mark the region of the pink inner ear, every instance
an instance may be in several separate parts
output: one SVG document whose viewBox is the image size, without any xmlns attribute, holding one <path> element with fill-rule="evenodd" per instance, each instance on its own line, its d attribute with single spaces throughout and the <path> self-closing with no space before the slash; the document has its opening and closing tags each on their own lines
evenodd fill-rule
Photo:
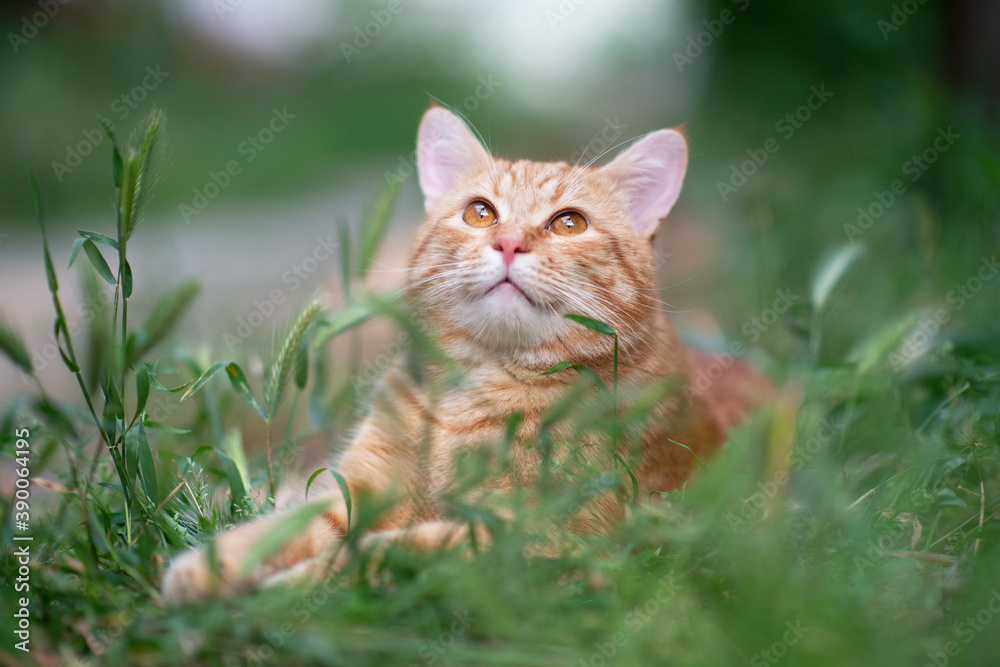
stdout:
<svg viewBox="0 0 1000 667">
<path fill-rule="evenodd" d="M 660 130 L 646 136 L 618 156 L 605 168 L 628 194 L 629 204 L 629 213 L 633 220 L 637 234 L 642 237 L 651 237 L 657 230 L 661 221 L 669 212 L 679 196 L 687 166 L 688 154 L 686 141 L 681 134 L 674 130 Z"/>
<path fill-rule="evenodd" d="M 483 161 L 488 160 L 488 155 L 460 118 L 441 107 L 433 107 L 425 113 L 420 125 L 417 144 L 417 163 L 421 188 L 425 197 L 425 209 L 430 212 L 453 187 L 457 179 Z"/>
</svg>

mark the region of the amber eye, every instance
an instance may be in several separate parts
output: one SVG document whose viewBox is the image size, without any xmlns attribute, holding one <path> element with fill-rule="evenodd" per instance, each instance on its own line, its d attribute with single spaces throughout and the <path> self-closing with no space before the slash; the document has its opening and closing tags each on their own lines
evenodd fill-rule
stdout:
<svg viewBox="0 0 1000 667">
<path fill-rule="evenodd" d="M 497 214 L 491 205 L 481 200 L 477 200 L 469 204 L 465 209 L 463 213 L 463 220 L 472 227 L 485 227 L 493 225 L 497 220 Z"/>
<path fill-rule="evenodd" d="M 588 228 L 588 224 L 586 220 L 580 213 L 573 211 L 566 211 L 555 216 L 549 225 L 549 229 L 555 233 L 561 235 L 573 235 L 580 234 Z"/>
</svg>

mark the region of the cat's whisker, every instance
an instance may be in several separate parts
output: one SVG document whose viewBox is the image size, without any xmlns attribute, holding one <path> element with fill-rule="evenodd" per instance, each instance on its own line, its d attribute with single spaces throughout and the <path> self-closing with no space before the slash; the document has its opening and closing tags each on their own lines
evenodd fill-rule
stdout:
<svg viewBox="0 0 1000 667">
<path fill-rule="evenodd" d="M 453 106 L 446 103 L 432 96 L 440 105 L 444 107 L 463 120 L 465 125 L 474 132 L 483 148 L 489 160 L 494 183 L 499 185 L 500 181 L 499 171 L 489 146 L 480 132 L 464 113 Z"/>
<path fill-rule="evenodd" d="M 423 302 L 428 302 L 432 299 L 445 296 L 448 292 L 453 291 L 459 286 L 466 282 L 462 277 L 458 277 L 446 281 L 440 284 L 433 286 L 421 294 L 420 297 Z"/>
<path fill-rule="evenodd" d="M 395 267 L 376 260 L 372 260 L 373 264 L 381 266 L 386 268 L 378 270 L 374 269 L 369 269 L 368 273 L 380 273 L 403 272 L 413 271 L 415 268 L 411 266 L 401 267 Z M 419 270 L 426 270 L 439 268 L 443 268 L 449 266 L 453 266 L 463 263 L 458 261 L 456 262 L 449 262 L 437 265 L 420 265 Z"/>
<path fill-rule="evenodd" d="M 589 296 L 598 303 L 613 310 L 608 311 L 603 308 L 598 308 L 599 314 L 598 318 L 612 325 L 620 333 L 620 339 L 626 346 L 638 349 L 638 345 L 633 343 L 631 339 L 635 339 L 645 347 L 651 347 L 642 332 L 648 331 L 648 324 L 643 324 L 617 304 L 609 301 L 597 295 L 589 294 Z M 633 326 L 612 311 L 617 311 L 632 321 L 637 326 Z"/>
<path fill-rule="evenodd" d="M 446 271 L 434 273 L 428 276 L 408 285 L 407 290 L 411 290 L 425 283 L 436 279 L 467 272 L 467 269 L 461 268 L 457 269 L 453 269 Z"/>
<path fill-rule="evenodd" d="M 578 160 L 576 166 L 579 170 L 575 178 L 568 183 L 566 187 L 567 191 L 577 192 L 577 186 L 586 178 L 598 172 L 596 171 L 590 172 L 586 171 L 596 162 L 612 151 L 617 149 L 622 146 L 643 138 L 648 135 L 643 135 L 622 141 L 608 147 L 581 167 Z M 601 169 L 610 168 L 607 165 Z"/>
<path fill-rule="evenodd" d="M 606 322 L 614 327 L 619 334 L 619 341 L 620 349 L 630 364 L 633 359 L 633 352 L 639 353 L 639 342 L 648 347 L 647 341 L 630 326 L 618 319 L 611 313 L 587 303 L 575 295 L 564 289 L 558 290 L 565 300 L 565 303 L 581 314 Z M 633 341 L 635 337 L 639 341 Z"/>
<path fill-rule="evenodd" d="M 571 276 L 580 284 L 606 293 L 612 296 L 621 299 L 620 295 L 605 287 L 588 281 L 578 274 L 572 271 L 564 271 L 565 274 Z M 667 307 L 671 310 L 653 307 L 643 303 L 641 306 L 667 314 L 680 312 L 671 304 L 648 295 L 642 294 L 643 298 Z M 639 292 L 660 291 L 655 289 L 630 286 L 629 289 Z M 686 279 L 670 287 L 673 287 L 681 284 L 691 279 Z"/>
</svg>

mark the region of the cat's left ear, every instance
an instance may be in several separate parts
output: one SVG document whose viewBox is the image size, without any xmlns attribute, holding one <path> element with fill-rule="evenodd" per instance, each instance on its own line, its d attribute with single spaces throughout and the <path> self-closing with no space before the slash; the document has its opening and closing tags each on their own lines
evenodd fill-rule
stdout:
<svg viewBox="0 0 1000 667">
<path fill-rule="evenodd" d="M 465 124 L 459 117 L 442 107 L 432 106 L 423 116 L 418 133 L 417 150 L 417 162 L 420 185 L 425 197 L 425 209 L 429 212 L 435 208 L 442 197 L 448 194 L 460 176 L 489 159 L 489 155 Z"/>
<path fill-rule="evenodd" d="M 688 161 L 688 152 L 686 140 L 680 132 L 671 129 L 657 131 L 647 135 L 619 155 L 610 163 L 603 168 L 610 177 L 618 181 L 620 186 L 627 194 L 629 202 L 629 213 L 634 223 L 636 232 L 640 237 L 651 238 L 657 230 L 661 221 L 669 212 L 679 196 Z"/>
</svg>

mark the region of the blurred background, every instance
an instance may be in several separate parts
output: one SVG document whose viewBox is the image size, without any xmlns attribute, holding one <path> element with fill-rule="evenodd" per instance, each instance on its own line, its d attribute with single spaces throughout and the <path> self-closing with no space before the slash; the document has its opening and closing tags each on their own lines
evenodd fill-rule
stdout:
<svg viewBox="0 0 1000 667">
<path fill-rule="evenodd" d="M 131 245 L 136 311 L 187 278 L 201 279 L 202 292 L 178 336 L 215 358 L 244 355 L 243 338 L 268 340 L 282 317 L 318 290 L 339 298 L 336 221 L 357 225 L 388 180 L 404 183 L 372 282 L 388 285 L 398 280 L 423 209 L 411 162 L 418 120 L 433 98 L 462 111 L 500 157 L 590 161 L 618 143 L 662 127 L 685 125 L 692 151 L 686 190 L 658 239 L 658 269 L 679 330 L 707 341 L 747 341 L 771 356 L 778 374 L 797 353 L 834 359 L 884 315 L 942 301 L 999 247 L 1000 6 L 988 0 L 850 0 L 819 6 L 751 0 L 513 0 L 503 3 L 319 0 L 179 0 L 137 3 L 111 0 L 37 0 L 2 3 L 0 26 L 0 311 L 28 340 L 45 380 L 57 368 L 37 227 L 25 168 L 38 178 L 69 318 L 87 318 L 66 262 L 78 227 L 113 234 L 111 148 L 98 127 L 104 118 L 122 140 L 155 105 L 168 114 L 169 159 L 147 218 Z M 809 286 L 825 260 L 850 244 L 859 250 L 846 286 L 818 314 L 809 310 Z M 747 325 L 773 302 L 782 289 L 794 302 L 779 326 Z M 2 360 L 0 398 L 25 389 L 15 370 Z M 802 341 L 802 319 L 824 317 L 824 340 Z M 995 320 L 995 284 L 968 308 Z"/>
</svg>

